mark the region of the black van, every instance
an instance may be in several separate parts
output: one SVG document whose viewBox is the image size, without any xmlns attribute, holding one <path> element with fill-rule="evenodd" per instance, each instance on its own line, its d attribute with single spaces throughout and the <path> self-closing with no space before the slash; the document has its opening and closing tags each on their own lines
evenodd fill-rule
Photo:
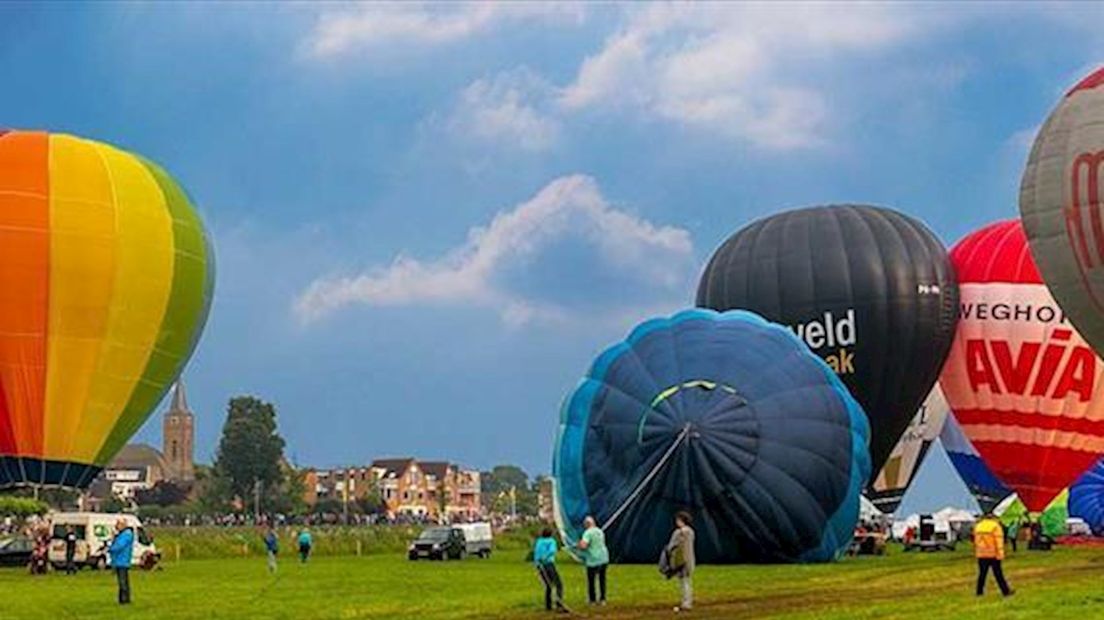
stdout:
<svg viewBox="0 0 1104 620">
<path fill-rule="evenodd" d="M 408 549 L 408 556 L 411 561 L 423 558 L 435 560 L 462 559 L 466 554 L 466 544 L 463 532 L 459 529 L 450 527 L 428 527 L 410 545 Z"/>
</svg>

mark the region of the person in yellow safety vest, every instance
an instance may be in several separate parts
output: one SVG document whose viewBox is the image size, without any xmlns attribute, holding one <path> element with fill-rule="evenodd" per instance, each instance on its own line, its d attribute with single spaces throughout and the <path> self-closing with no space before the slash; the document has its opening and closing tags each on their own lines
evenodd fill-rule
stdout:
<svg viewBox="0 0 1104 620">
<path fill-rule="evenodd" d="M 1005 579 L 1002 568 L 1002 561 L 1004 557 L 1004 533 L 1001 524 L 991 512 L 987 512 L 975 525 L 973 535 L 976 556 L 978 563 L 978 575 L 976 589 L 976 596 L 983 595 L 988 574 L 991 569 L 1003 596 L 1010 596 L 1015 592 L 1008 585 Z"/>
</svg>

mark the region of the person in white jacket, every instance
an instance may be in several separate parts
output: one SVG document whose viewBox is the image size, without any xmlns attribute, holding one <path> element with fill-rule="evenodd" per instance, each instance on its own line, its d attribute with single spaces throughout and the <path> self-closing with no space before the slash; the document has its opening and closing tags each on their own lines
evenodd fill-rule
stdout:
<svg viewBox="0 0 1104 620">
<path fill-rule="evenodd" d="M 693 596 L 692 577 L 696 563 L 694 550 L 695 542 L 695 533 L 691 526 L 692 518 L 688 512 L 680 511 L 675 516 L 675 528 L 666 549 L 671 567 L 679 577 L 681 594 L 681 604 L 673 609 L 677 612 L 691 609 L 693 605 Z"/>
</svg>

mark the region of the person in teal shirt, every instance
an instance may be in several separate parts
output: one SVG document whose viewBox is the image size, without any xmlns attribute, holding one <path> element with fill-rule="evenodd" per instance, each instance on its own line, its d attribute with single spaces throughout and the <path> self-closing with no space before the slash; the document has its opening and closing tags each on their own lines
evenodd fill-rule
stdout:
<svg viewBox="0 0 1104 620">
<path fill-rule="evenodd" d="M 545 604 L 546 610 L 552 610 L 553 606 L 552 592 L 554 587 L 556 593 L 555 600 L 556 610 L 565 611 L 562 601 L 563 597 L 563 585 L 555 564 L 555 559 L 558 548 L 557 543 L 550 528 L 545 528 L 535 542 L 533 549 L 533 560 L 545 589 Z"/>
<path fill-rule="evenodd" d="M 298 536 L 298 544 L 301 561 L 301 563 L 306 563 L 312 551 L 313 541 L 311 533 L 308 529 L 303 529 Z"/>
<path fill-rule="evenodd" d="M 588 598 L 591 605 L 605 605 L 607 585 L 606 573 L 609 562 L 609 554 L 603 530 L 597 526 L 595 519 L 591 516 L 587 516 L 584 520 L 584 532 L 576 545 L 578 549 L 582 551 L 587 572 L 588 592 Z M 598 584 L 598 591 L 596 597 L 596 580 Z"/>
</svg>

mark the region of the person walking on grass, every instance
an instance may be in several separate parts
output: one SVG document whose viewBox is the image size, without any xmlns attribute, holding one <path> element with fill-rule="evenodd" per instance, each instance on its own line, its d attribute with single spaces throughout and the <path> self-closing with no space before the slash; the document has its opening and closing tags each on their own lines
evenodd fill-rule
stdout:
<svg viewBox="0 0 1104 620">
<path fill-rule="evenodd" d="M 308 529 L 304 529 L 299 533 L 298 540 L 298 545 L 301 563 L 306 563 L 310 556 L 312 550 L 313 542 L 312 535 Z"/>
<path fill-rule="evenodd" d="M 275 574 L 277 570 L 278 538 L 274 529 L 270 522 L 266 529 L 263 539 L 267 555 L 267 559 L 268 569 L 270 573 Z"/>
<path fill-rule="evenodd" d="M 691 526 L 692 518 L 688 512 L 680 511 L 675 516 L 675 527 L 670 540 L 665 549 L 670 570 L 672 576 L 678 575 L 680 581 L 681 599 L 680 605 L 674 608 L 675 612 L 691 610 L 693 605 L 693 598 L 692 577 L 695 567 L 695 533 Z"/>
<path fill-rule="evenodd" d="M 592 516 L 587 516 L 584 520 L 584 531 L 576 546 L 583 554 L 587 573 L 588 593 L 588 600 L 591 605 L 605 605 L 606 601 L 607 581 L 606 573 L 609 562 L 609 555 L 605 540 L 604 532 L 600 529 Z M 596 580 L 598 585 L 598 592 L 596 593 Z"/>
<path fill-rule="evenodd" d="M 124 519 L 118 519 L 115 528 L 116 532 L 108 549 L 112 568 L 116 575 L 118 587 L 118 604 L 127 605 L 131 603 L 131 596 L 129 578 L 129 571 L 132 559 L 134 540 L 134 530 L 129 527 Z"/>
<path fill-rule="evenodd" d="M 991 570 L 1003 596 L 1007 597 L 1014 593 L 1005 580 L 1002 568 L 1002 561 L 1004 557 L 1004 534 L 1001 524 L 991 512 L 987 512 L 975 526 L 973 534 L 976 558 L 978 562 L 978 574 L 976 588 L 976 595 L 980 597 L 984 592 L 988 574 Z"/>
<path fill-rule="evenodd" d="M 545 609 L 551 611 L 554 603 L 556 611 L 567 611 L 562 601 L 563 597 L 563 584 L 556 568 L 555 559 L 558 548 L 557 543 L 550 528 L 544 528 L 540 536 L 536 539 L 533 549 L 533 560 L 539 576 L 544 586 L 545 592 Z M 553 599 L 553 589 L 555 593 L 555 599 Z"/>
</svg>

